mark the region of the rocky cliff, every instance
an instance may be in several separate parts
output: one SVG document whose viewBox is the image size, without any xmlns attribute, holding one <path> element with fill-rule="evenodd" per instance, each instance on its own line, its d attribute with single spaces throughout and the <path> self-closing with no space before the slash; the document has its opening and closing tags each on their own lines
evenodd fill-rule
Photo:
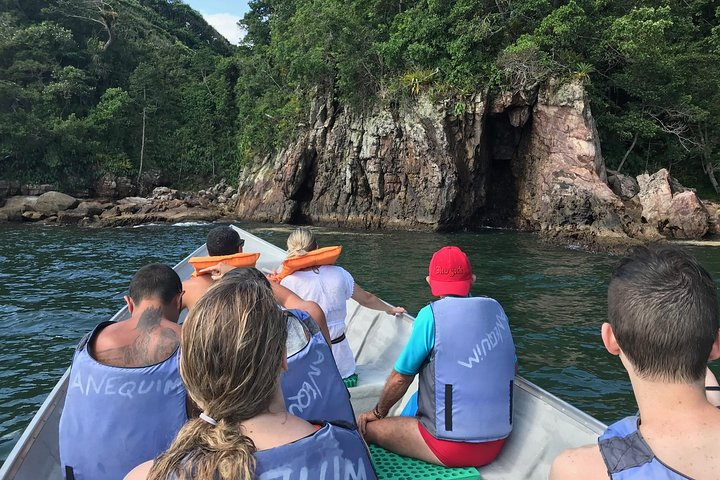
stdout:
<svg viewBox="0 0 720 480">
<path fill-rule="evenodd" d="M 344 109 L 331 99 L 317 102 L 311 109 L 309 124 L 285 150 L 241 170 L 237 214 L 241 219 L 370 228 L 411 228 L 444 229 L 479 226 L 510 227 L 544 232 L 547 236 L 576 239 L 585 242 L 626 242 L 642 231 L 622 200 L 609 186 L 595 125 L 583 86 L 577 82 L 561 83 L 552 81 L 534 91 L 507 93 L 490 98 L 485 91 L 467 98 L 434 102 L 426 95 L 406 104 L 380 107 L 363 115 Z"/>
</svg>

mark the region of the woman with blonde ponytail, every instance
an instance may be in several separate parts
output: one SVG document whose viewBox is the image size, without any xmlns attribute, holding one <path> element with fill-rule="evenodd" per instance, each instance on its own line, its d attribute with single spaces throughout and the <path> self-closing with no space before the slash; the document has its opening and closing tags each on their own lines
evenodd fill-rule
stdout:
<svg viewBox="0 0 720 480">
<path fill-rule="evenodd" d="M 329 424 L 317 426 L 287 413 L 280 386 L 280 375 L 287 366 L 285 349 L 287 322 L 285 315 L 276 304 L 271 289 L 266 285 L 230 277 L 212 286 L 191 311 L 184 324 L 181 345 L 180 373 L 190 396 L 202 411 L 198 418 L 191 419 L 180 431 L 169 449 L 155 460 L 138 466 L 126 476 L 126 480 L 229 480 L 252 479 L 266 473 L 273 477 L 273 471 L 305 471 L 305 478 L 320 478 L 320 472 L 336 472 L 335 464 L 341 466 L 338 475 L 346 479 L 346 469 L 353 468 L 352 475 L 364 472 L 365 478 L 376 478 L 365 445 L 357 432 Z"/>
<path fill-rule="evenodd" d="M 334 359 L 347 386 L 351 387 L 357 384 L 354 355 L 345 336 L 346 320 L 346 302 L 350 297 L 365 307 L 385 312 L 391 315 L 397 315 L 405 313 L 404 307 L 391 307 L 372 294 L 366 291 L 356 283 L 350 273 L 341 267 L 334 265 L 319 265 L 292 273 L 283 278 L 280 283 L 305 300 L 317 302 L 324 312 L 331 339 Z M 288 257 L 304 256 L 319 247 L 313 231 L 306 227 L 299 227 L 290 234 L 287 241 Z"/>
</svg>

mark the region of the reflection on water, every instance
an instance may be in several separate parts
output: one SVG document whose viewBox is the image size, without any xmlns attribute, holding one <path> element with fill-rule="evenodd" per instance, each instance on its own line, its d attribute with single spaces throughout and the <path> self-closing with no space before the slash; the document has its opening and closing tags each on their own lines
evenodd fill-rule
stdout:
<svg viewBox="0 0 720 480">
<path fill-rule="evenodd" d="M 340 263 L 351 272 L 359 284 L 391 303 L 405 306 L 413 315 L 432 299 L 425 277 L 432 252 L 451 243 L 467 251 L 478 279 L 472 294 L 491 296 L 500 301 L 508 315 L 517 347 L 521 374 L 553 393 L 606 422 L 636 411 L 630 386 L 618 360 L 607 353 L 600 342 L 599 328 L 606 315 L 606 283 L 618 258 L 545 245 L 532 235 L 508 231 L 444 234 L 417 232 L 360 232 L 317 229 L 320 245 L 342 244 L 344 248 Z M 98 322 L 106 320 L 121 307 L 130 276 L 144 264 L 154 262 L 177 263 L 202 242 L 211 226 L 192 224 L 184 226 L 160 226 L 98 230 L 28 226 L 0 226 L 0 343 L 0 459 L 4 459 L 40 404 L 70 363 L 75 343 Z M 283 248 L 292 226 L 245 225 L 250 231 Z M 720 272 L 720 257 L 713 248 L 689 247 L 713 274 Z"/>
</svg>

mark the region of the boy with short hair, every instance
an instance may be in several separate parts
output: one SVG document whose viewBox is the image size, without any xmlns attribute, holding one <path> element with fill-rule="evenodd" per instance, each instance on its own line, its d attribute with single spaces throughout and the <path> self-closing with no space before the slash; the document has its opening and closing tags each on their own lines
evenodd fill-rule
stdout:
<svg viewBox="0 0 720 480">
<path fill-rule="evenodd" d="M 641 248 L 623 260 L 614 273 L 608 289 L 608 321 L 602 325 L 602 339 L 607 351 L 619 357 L 630 378 L 639 409 L 639 416 L 628 417 L 610 426 L 596 444 L 565 451 L 554 460 L 550 476 L 552 480 L 573 479 L 651 479 L 720 478 L 720 412 L 706 400 L 704 385 L 707 361 L 720 357 L 717 292 L 713 278 L 695 259 L 683 251 L 672 248 Z"/>
</svg>

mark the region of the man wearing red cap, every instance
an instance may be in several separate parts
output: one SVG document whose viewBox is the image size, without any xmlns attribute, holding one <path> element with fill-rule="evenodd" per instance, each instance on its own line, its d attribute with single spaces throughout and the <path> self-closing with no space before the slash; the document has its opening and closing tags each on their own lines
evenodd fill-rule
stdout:
<svg viewBox="0 0 720 480">
<path fill-rule="evenodd" d="M 512 428 L 512 397 L 515 368 L 515 350 L 506 314 L 498 302 L 488 297 L 469 297 L 470 287 L 475 279 L 467 255 L 457 247 L 449 246 L 436 251 L 431 260 L 427 279 L 433 295 L 440 298 L 422 309 L 417 316 L 409 339 L 386 383 L 380 399 L 373 411 L 360 414 L 358 424 L 367 441 L 404 456 L 417 458 L 431 463 L 453 467 L 480 466 L 490 463 L 497 457 Z M 420 374 L 417 415 L 385 418 L 393 405 L 403 397 L 416 374 Z"/>
</svg>

